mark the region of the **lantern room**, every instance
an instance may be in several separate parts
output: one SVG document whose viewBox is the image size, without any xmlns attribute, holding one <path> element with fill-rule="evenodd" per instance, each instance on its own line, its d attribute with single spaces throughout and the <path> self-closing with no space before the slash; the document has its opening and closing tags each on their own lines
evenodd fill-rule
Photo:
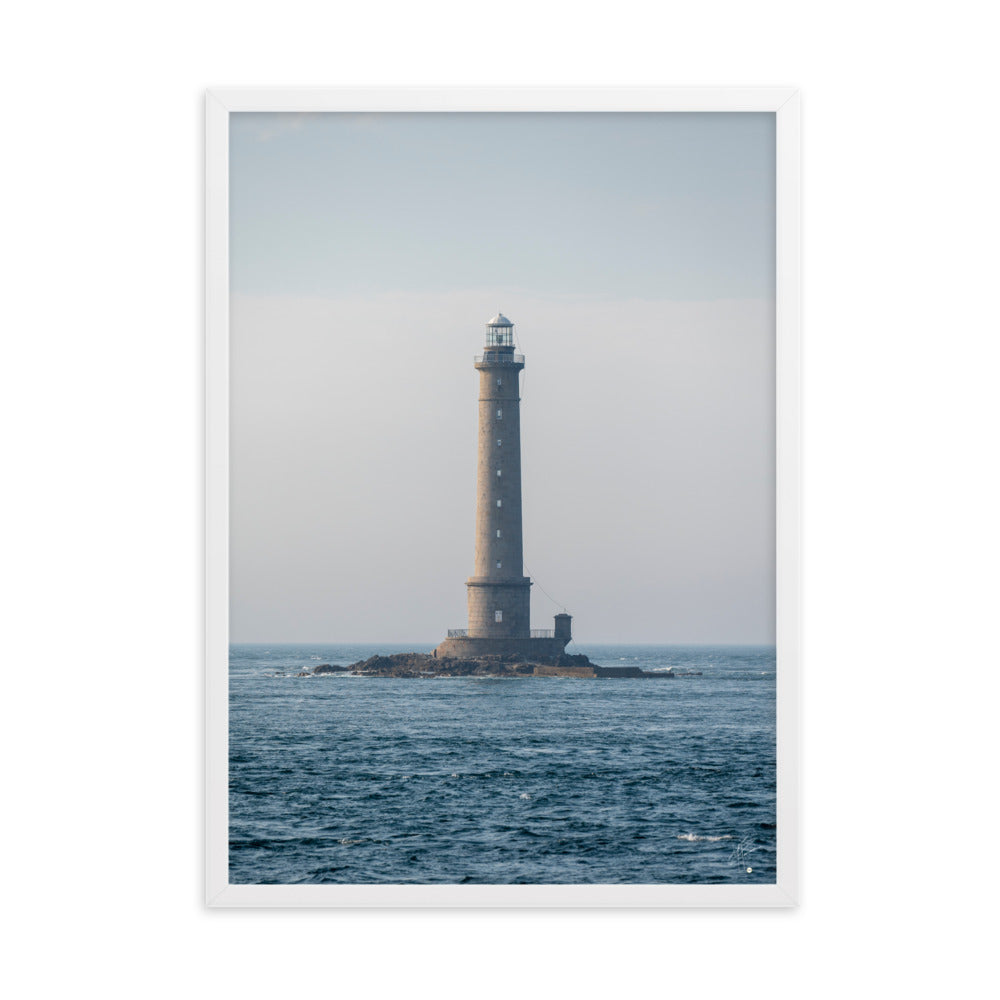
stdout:
<svg viewBox="0 0 1000 1000">
<path fill-rule="evenodd" d="M 500 312 L 487 323 L 487 332 L 486 347 L 513 347 L 513 323 Z"/>
</svg>

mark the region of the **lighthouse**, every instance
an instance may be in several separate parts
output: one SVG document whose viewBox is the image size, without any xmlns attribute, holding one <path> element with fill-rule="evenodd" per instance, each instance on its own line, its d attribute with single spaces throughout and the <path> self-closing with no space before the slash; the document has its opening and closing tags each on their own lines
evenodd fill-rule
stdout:
<svg viewBox="0 0 1000 1000">
<path fill-rule="evenodd" d="M 481 353 L 474 356 L 474 367 L 479 374 L 476 516 L 473 574 L 467 580 L 468 627 L 449 630 L 447 640 L 437 647 L 435 656 L 468 656 L 511 655 L 543 659 L 562 653 L 571 636 L 569 614 L 556 615 L 554 630 L 532 630 L 530 626 L 530 579 L 523 574 L 522 504 L 520 438 L 520 374 L 525 366 L 524 355 L 515 352 L 513 322 L 500 312 L 486 324 L 486 339 Z"/>
<path fill-rule="evenodd" d="M 523 355 L 514 353 L 513 323 L 499 312 L 488 324 L 483 353 L 475 356 L 474 367 L 479 373 L 478 430 L 478 454 L 474 572 L 468 580 L 468 636 L 474 638 L 529 638 L 530 580 L 523 575 L 521 466 L 520 453 L 520 373 L 524 367 Z"/>
</svg>

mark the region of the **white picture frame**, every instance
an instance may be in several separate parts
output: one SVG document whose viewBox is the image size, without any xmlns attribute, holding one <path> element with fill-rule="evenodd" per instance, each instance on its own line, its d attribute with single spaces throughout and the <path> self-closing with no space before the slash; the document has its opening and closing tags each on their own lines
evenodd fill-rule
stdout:
<svg viewBox="0 0 1000 1000">
<path fill-rule="evenodd" d="M 800 96 L 792 87 L 624 88 L 487 88 L 213 89 L 206 94 L 206 246 L 205 305 L 206 429 L 205 588 L 206 904 L 212 907 L 783 907 L 796 905 L 799 893 L 799 832 L 800 520 Z M 229 119 L 232 112 L 287 112 L 617 112 L 774 112 L 776 119 L 776 357 L 777 841 L 777 879 L 774 885 L 232 885 L 228 880 L 229 350 Z"/>
</svg>

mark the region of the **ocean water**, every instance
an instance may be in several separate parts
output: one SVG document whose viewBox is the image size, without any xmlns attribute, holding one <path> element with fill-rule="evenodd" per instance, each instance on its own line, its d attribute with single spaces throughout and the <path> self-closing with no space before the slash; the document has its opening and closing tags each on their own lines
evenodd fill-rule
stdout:
<svg viewBox="0 0 1000 1000">
<path fill-rule="evenodd" d="M 429 651 L 431 647 L 378 645 L 233 645 L 230 662 L 230 881 L 234 883 L 772 883 L 776 881 L 775 752 L 775 651 L 771 646 L 573 646 L 601 665 L 700 671 L 701 675 L 662 681 L 552 678 L 459 678 L 411 680 L 330 675 L 300 678 L 291 675 L 321 663 L 348 664 L 378 653 Z"/>
</svg>

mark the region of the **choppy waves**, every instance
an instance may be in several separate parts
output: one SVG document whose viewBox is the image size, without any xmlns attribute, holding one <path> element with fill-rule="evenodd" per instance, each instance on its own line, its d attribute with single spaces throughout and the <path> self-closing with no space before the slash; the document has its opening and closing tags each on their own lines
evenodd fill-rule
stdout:
<svg viewBox="0 0 1000 1000">
<path fill-rule="evenodd" d="M 352 883 L 623 883 L 773 882 L 775 876 L 774 657 L 771 649 L 652 647 L 584 650 L 598 663 L 625 657 L 646 669 L 669 666 L 703 673 L 667 685 L 637 681 L 556 681 L 528 678 L 497 684 L 488 679 L 454 678 L 450 682 L 360 679 L 350 684 L 317 683 L 293 675 L 312 660 L 345 664 L 364 657 L 365 647 L 273 647 L 234 647 L 231 689 L 231 881 L 249 883 L 347 882 Z"/>
</svg>

